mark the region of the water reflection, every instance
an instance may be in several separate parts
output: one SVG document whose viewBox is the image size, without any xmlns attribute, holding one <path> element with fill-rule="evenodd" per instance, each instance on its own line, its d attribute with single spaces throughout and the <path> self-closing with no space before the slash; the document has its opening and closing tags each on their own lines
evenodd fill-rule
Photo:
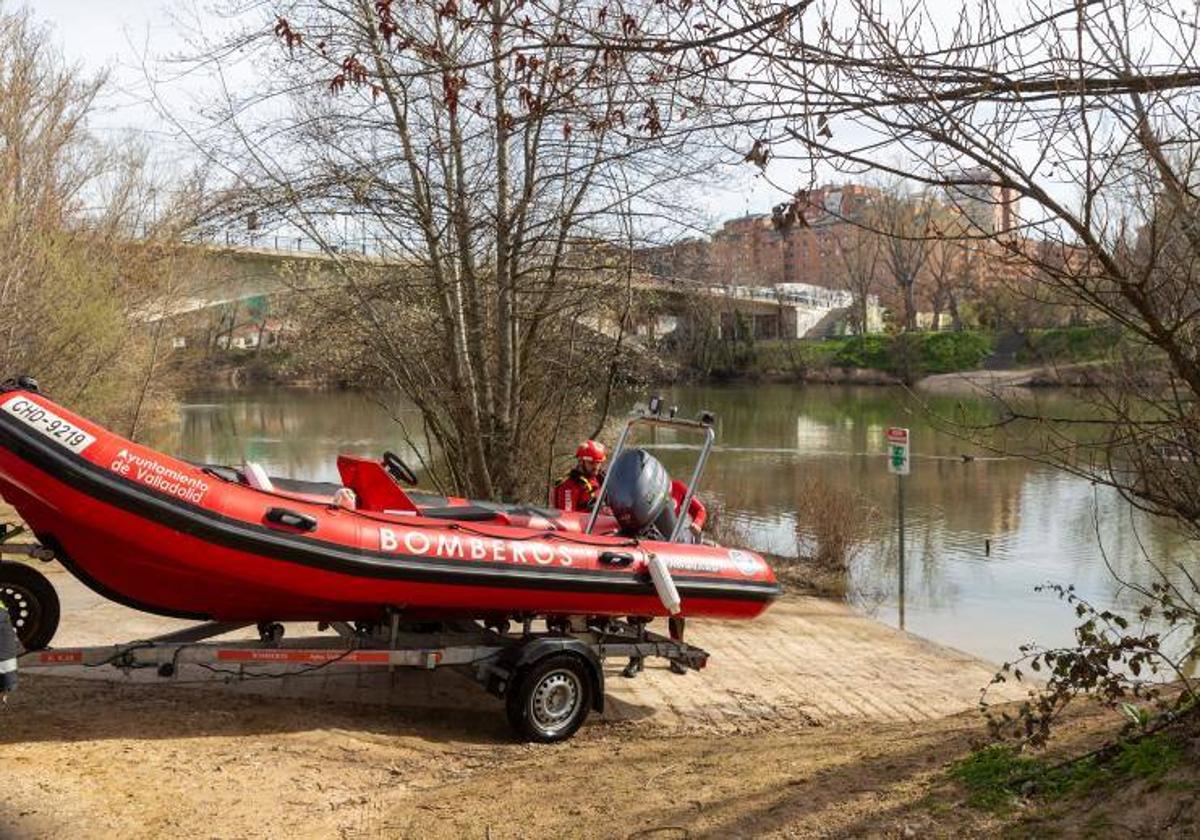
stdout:
<svg viewBox="0 0 1200 840">
<path fill-rule="evenodd" d="M 1154 575 L 1144 557 L 1195 563 L 1195 548 L 1165 524 L 1136 513 L 1115 492 L 1021 459 L 998 459 L 932 427 L 923 408 L 901 390 L 781 385 L 745 387 L 680 387 L 663 394 L 687 416 L 707 408 L 718 415 L 718 441 L 700 492 L 721 503 L 755 548 L 784 555 L 802 551 L 807 535 L 795 512 L 797 498 L 815 475 L 823 484 L 856 488 L 875 504 L 885 525 L 850 569 L 852 602 L 886 621 L 896 622 L 895 478 L 886 471 L 882 430 L 891 425 L 909 426 L 913 437 L 913 468 L 907 484 L 907 628 L 920 635 L 995 660 L 1011 658 L 1021 642 L 1060 644 L 1070 642 L 1073 613 L 1049 594 L 1033 595 L 1033 587 L 1047 581 L 1074 583 L 1081 594 L 1101 606 L 1134 604 L 1135 594 L 1119 586 L 1105 564 L 1130 581 L 1146 585 Z M 211 396 L 186 405 L 180 427 L 164 431 L 156 443 L 191 459 L 222 463 L 258 460 L 270 470 L 318 480 L 336 479 L 335 456 L 339 451 L 375 455 L 387 448 L 406 453 L 405 438 L 392 418 L 399 417 L 409 430 L 420 430 L 418 414 L 401 403 L 350 393 L 313 393 L 274 390 Z M 983 422 L 995 414 L 986 401 L 937 397 L 928 406 L 939 413 Z M 680 475 L 693 463 L 694 450 L 667 430 L 654 441 L 666 465 Z M 1076 395 L 1040 393 L 1030 396 L 1039 409 L 1066 416 L 1089 411 Z M 1009 443 L 1019 444 L 1030 431 L 1012 428 Z"/>
</svg>

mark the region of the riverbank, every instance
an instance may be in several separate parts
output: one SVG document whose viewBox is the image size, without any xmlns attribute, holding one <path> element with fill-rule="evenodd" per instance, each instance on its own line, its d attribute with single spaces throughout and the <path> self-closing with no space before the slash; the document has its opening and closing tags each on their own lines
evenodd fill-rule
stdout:
<svg viewBox="0 0 1200 840">
<path fill-rule="evenodd" d="M 654 666 L 632 681 L 619 677 L 620 663 L 609 663 L 607 709 L 567 744 L 537 747 L 513 743 L 498 703 L 456 673 L 320 672 L 292 679 L 229 682 L 227 676 L 184 665 L 175 681 L 160 680 L 152 670 L 127 673 L 106 669 L 23 673 L 21 686 L 0 715 L 0 839 L 77 837 L 81 829 L 130 838 L 170 836 L 337 837 L 584 837 L 869 836 L 878 837 L 1094 834 L 1117 830 L 1158 837 L 1192 837 L 1200 814 L 1193 734 L 1135 752 L 1109 769 L 1087 771 L 1069 791 L 1007 784 L 1029 762 L 974 752 L 987 738 L 976 704 L 995 667 L 853 613 L 838 601 L 788 595 L 757 622 L 689 622 L 689 638 L 713 654 L 707 670 L 681 677 Z M 65 618 L 57 645 L 100 644 L 160 634 L 187 624 L 125 609 L 102 599 L 53 564 L 44 567 L 62 597 Z M 1039 760 L 1044 767 L 1089 750 L 1116 732 L 1120 716 L 1082 703 Z M 1027 688 L 1012 682 L 992 691 L 989 702 L 1016 701 Z"/>
<path fill-rule="evenodd" d="M 703 380 L 718 382 L 793 382 L 846 385 L 912 385 L 957 375 L 981 379 L 993 372 L 1000 377 L 1012 373 L 1013 387 L 1088 387 L 1106 383 L 1112 352 L 1122 339 L 1110 329 L 1102 327 L 1076 327 L 1039 330 L 1000 336 L 980 331 L 877 334 L 820 339 L 731 341 L 712 352 L 699 372 Z"/>
<path fill-rule="evenodd" d="M 1036 330 L 999 337 L 984 331 L 947 331 L 836 337 L 821 339 L 719 341 L 701 351 L 676 349 L 675 354 L 639 349 L 638 380 L 644 382 L 741 383 L 745 382 L 891 386 L 932 382 L 932 388 L 956 374 L 978 382 L 993 374 L 1013 383 L 1009 387 L 1088 387 L 1106 382 L 1104 362 L 1120 339 L 1110 329 L 1098 326 Z M 263 386 L 318 389 L 387 387 L 387 383 L 357 381 L 343 369 L 329 369 L 323 358 L 283 346 L 257 350 L 231 350 L 216 354 L 191 352 L 175 356 L 175 372 L 181 383 L 195 382 L 207 391 Z"/>
<path fill-rule="evenodd" d="M 569 743 L 545 749 L 512 743 L 498 703 L 454 671 L 404 673 L 393 681 L 385 670 L 347 673 L 334 667 L 292 679 L 225 683 L 226 676 L 183 665 L 175 682 L 164 682 L 152 671 L 77 670 L 68 677 L 28 671 L 0 718 L 0 823 L 12 837 L 71 837 L 82 827 L 121 837 L 222 836 L 625 836 L 666 824 L 718 831 L 729 821 L 736 832 L 770 829 L 773 817 L 759 811 L 764 798 L 830 773 L 844 772 L 847 758 L 857 755 L 865 764 L 845 777 L 861 788 L 893 757 L 924 773 L 933 766 L 925 753 L 951 734 L 966 750 L 969 730 L 980 731 L 976 714 L 947 727 L 944 719 L 973 709 L 994 668 L 970 656 L 929 643 L 820 599 L 789 596 L 756 622 L 689 622 L 689 638 L 713 654 L 705 672 L 680 676 L 654 666 L 632 681 L 619 677 L 620 662 L 609 662 L 607 711 Z M 163 633 L 182 623 L 134 612 L 101 599 L 51 565 L 49 573 L 65 605 L 58 645 L 105 643 Z M 872 817 L 867 798 L 830 787 L 829 804 L 847 827 Z M 579 785 L 588 776 L 604 784 Z"/>
<path fill-rule="evenodd" d="M 1092 388 L 1112 383 L 1114 378 L 1112 370 L 1108 365 L 1097 361 L 1056 366 L 1040 366 L 1002 370 L 973 370 L 927 376 L 915 383 L 914 388 L 933 394 L 964 394 L 984 396 L 1020 389 L 1055 388 Z"/>
<path fill-rule="evenodd" d="M 1005 830 L 1026 834 L 1109 824 L 1136 825 L 1144 836 L 1168 836 L 1130 804 L 1131 796 L 1087 802 L 1088 811 L 1020 804 L 1003 813 L 968 807 L 969 791 L 946 777 L 948 768 L 967 757 L 983 732 L 977 713 L 966 713 L 916 725 L 867 721 L 828 727 L 777 726 L 765 732 L 677 735 L 608 726 L 588 727 L 570 743 L 549 747 L 514 745 L 488 720 L 311 701 L 272 704 L 219 692 L 41 679 L 30 680 L 25 701 L 2 713 L 0 836 L 8 840 L 78 837 L 81 832 L 134 839 L 163 837 L 352 838 L 412 837 L 493 839 L 550 837 L 647 838 L 793 837 L 984 837 Z M 1109 718 L 1096 714 L 1078 718 L 1065 734 L 1067 743 L 1085 743 Z M 1189 803 L 1178 793 L 1162 802 Z"/>
<path fill-rule="evenodd" d="M 218 674 L 185 673 L 174 683 L 144 672 L 91 671 L 85 679 L 24 672 L 20 689 L 0 713 L 0 839 L 74 838 L 82 831 L 134 839 L 163 837 L 349 838 L 704 837 L 966 837 L 1093 834 L 1120 829 L 1141 836 L 1191 837 L 1199 818 L 1195 762 L 1174 756 L 1165 766 L 1094 776 L 1071 794 L 1005 788 L 986 774 L 992 760 L 974 752 L 986 739 L 983 719 L 973 707 L 989 669 L 970 657 L 922 643 L 825 601 L 790 597 L 756 623 L 688 627 L 714 654 L 708 670 L 681 678 L 656 667 L 629 682 L 609 673 L 609 711 L 564 745 L 534 746 L 513 743 L 495 702 L 451 672 L 404 674 L 384 698 L 354 681 L 314 692 L 275 681 L 226 685 Z M 158 631 L 177 622 L 135 614 L 100 600 L 55 572 L 68 612 L 67 641 L 101 641 Z M 1115 732 L 1118 716 L 1081 702 L 1040 760 L 1047 765 L 1091 749 Z M 781 689 L 808 697 L 800 706 L 782 701 Z M 1015 685 L 1002 690 L 1016 698 L 1025 690 Z"/>
</svg>

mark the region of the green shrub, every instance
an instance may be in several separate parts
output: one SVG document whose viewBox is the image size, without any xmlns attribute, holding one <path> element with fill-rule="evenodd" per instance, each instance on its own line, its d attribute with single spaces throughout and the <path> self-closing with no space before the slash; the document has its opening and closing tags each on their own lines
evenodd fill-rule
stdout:
<svg viewBox="0 0 1200 840">
<path fill-rule="evenodd" d="M 918 371 L 925 374 L 946 373 L 979 368 L 992 350 L 993 342 L 988 334 L 974 331 L 968 332 L 938 332 L 914 334 L 909 337 L 918 341 L 917 366 Z"/>
<path fill-rule="evenodd" d="M 989 334 L 981 332 L 925 332 L 896 335 L 875 334 L 815 340 L 771 340 L 716 342 L 713 347 L 705 374 L 715 379 L 732 379 L 782 374 L 800 374 L 807 370 L 835 367 L 869 369 L 901 376 L 914 376 L 977 369 L 992 351 L 993 341 Z"/>
<path fill-rule="evenodd" d="M 897 336 L 877 335 L 856 336 L 841 340 L 840 346 L 833 356 L 832 363 L 839 366 L 875 369 L 901 375 L 905 374 L 918 375 L 953 372 L 978 368 L 992 351 L 992 339 L 988 334 L 980 332 L 924 332 L 902 334 Z"/>
<path fill-rule="evenodd" d="M 1158 780 L 1181 761 L 1184 755 L 1179 744 L 1164 736 L 1154 736 L 1130 743 L 1123 744 L 1120 752 L 1114 761 L 1114 769 L 1128 776 L 1152 780 Z"/>
<path fill-rule="evenodd" d="M 1017 352 L 1017 361 L 1024 363 L 1080 362 L 1104 358 L 1121 339 L 1120 331 L 1116 327 L 1105 325 L 1101 326 L 1080 326 L 1029 331 L 1026 335 L 1027 344 Z"/>
<path fill-rule="evenodd" d="M 1184 758 L 1184 749 L 1169 733 L 1161 733 L 1138 740 L 1122 742 L 1110 749 L 1075 760 L 1056 764 L 1024 755 L 1013 745 L 993 744 L 979 749 L 950 767 L 948 775 L 966 786 L 969 806 L 995 811 L 1007 810 L 1021 796 L 1036 796 L 1052 800 L 1075 794 L 1085 794 L 1104 785 L 1136 779 L 1158 782 Z"/>
<path fill-rule="evenodd" d="M 875 369 L 893 371 L 892 347 L 894 340 L 891 336 L 871 334 L 873 335 L 854 336 L 839 340 L 840 345 L 832 356 L 832 363 L 837 366 Z"/>
</svg>

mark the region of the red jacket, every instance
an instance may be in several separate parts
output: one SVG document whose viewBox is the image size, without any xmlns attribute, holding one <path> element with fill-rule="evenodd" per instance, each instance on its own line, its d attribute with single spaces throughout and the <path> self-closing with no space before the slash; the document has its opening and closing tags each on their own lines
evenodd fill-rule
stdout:
<svg viewBox="0 0 1200 840">
<path fill-rule="evenodd" d="M 706 507 L 694 494 L 688 506 L 688 513 L 696 530 L 701 530 L 706 522 L 707 514 Z M 670 491 L 674 504 L 677 517 L 680 512 L 680 508 L 687 493 L 687 485 L 681 481 L 672 479 Z"/>
<path fill-rule="evenodd" d="M 551 506 L 565 512 L 581 511 L 590 512 L 599 493 L 604 477 L 602 471 L 590 477 L 583 474 L 576 469 L 572 470 L 552 491 Z"/>
</svg>

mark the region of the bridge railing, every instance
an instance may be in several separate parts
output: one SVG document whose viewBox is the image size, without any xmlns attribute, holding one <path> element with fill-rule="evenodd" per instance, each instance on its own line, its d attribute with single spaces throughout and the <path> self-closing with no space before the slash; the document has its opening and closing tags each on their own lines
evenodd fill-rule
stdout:
<svg viewBox="0 0 1200 840">
<path fill-rule="evenodd" d="M 854 295 L 848 291 L 803 284 L 780 284 L 768 286 L 749 286 L 733 284 L 715 284 L 690 278 L 651 276 L 653 283 L 676 288 L 689 288 L 712 296 L 805 306 L 826 309 L 838 309 L 850 306 L 854 303 Z"/>
<path fill-rule="evenodd" d="M 282 253 L 319 255 L 329 253 L 368 256 L 386 256 L 389 252 L 382 237 L 369 235 L 359 238 L 333 238 L 321 241 L 307 235 L 289 231 L 277 232 L 237 231 L 225 230 L 194 232 L 185 237 L 187 241 L 197 244 L 261 251 L 268 251 Z"/>
</svg>

